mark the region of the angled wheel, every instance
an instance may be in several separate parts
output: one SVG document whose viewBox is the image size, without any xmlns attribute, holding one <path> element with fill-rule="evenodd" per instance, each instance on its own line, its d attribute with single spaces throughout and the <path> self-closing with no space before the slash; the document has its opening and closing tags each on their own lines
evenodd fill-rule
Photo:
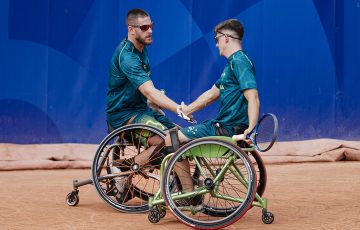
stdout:
<svg viewBox="0 0 360 230">
<path fill-rule="evenodd" d="M 246 153 L 236 146 L 228 142 L 217 139 L 206 138 L 202 138 L 193 141 L 180 148 L 169 161 L 165 170 L 162 185 L 163 198 L 171 211 L 179 220 L 187 225 L 200 229 L 216 229 L 225 227 L 235 222 L 243 216 L 251 205 L 256 192 L 256 177 L 253 166 Z M 196 184 L 192 178 L 194 188 L 194 192 L 186 192 L 185 187 L 190 187 L 183 181 L 190 181 L 183 177 L 198 174 Z M 170 185 L 176 176 L 178 177 L 181 185 L 176 188 L 170 189 Z M 190 168 L 190 173 L 188 169 L 185 162 L 189 162 Z"/>
<path fill-rule="evenodd" d="M 267 180 L 267 174 L 265 165 L 259 153 L 256 150 L 252 151 L 247 153 L 249 153 L 248 155 L 250 159 L 253 163 L 257 177 L 257 193 L 261 198 L 263 194 L 264 194 L 266 186 Z"/>
<path fill-rule="evenodd" d="M 142 153 L 146 150 L 155 149 L 157 144 L 166 138 L 164 132 L 160 130 L 150 126 L 138 124 L 134 124 L 121 127 L 115 130 L 105 137 L 99 146 L 95 155 L 92 165 L 92 173 L 93 183 L 98 193 L 103 200 L 114 209 L 124 212 L 145 212 L 149 210 L 148 201 L 149 197 L 154 195 L 160 187 L 159 176 L 160 171 L 158 165 L 153 163 L 156 159 L 151 159 L 143 165 L 136 164 L 133 157 Z"/>
</svg>

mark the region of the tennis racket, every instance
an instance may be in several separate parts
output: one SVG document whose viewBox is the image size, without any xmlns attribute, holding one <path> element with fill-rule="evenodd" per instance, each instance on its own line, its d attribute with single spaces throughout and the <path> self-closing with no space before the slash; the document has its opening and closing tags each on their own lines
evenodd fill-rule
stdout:
<svg viewBox="0 0 360 230">
<path fill-rule="evenodd" d="M 275 142 L 277 138 L 278 128 L 278 122 L 277 118 L 274 114 L 270 113 L 267 113 L 262 116 L 253 130 L 244 137 L 244 135 L 243 134 L 235 135 L 232 136 L 232 139 L 237 141 L 242 140 L 248 139 L 254 144 L 255 148 L 261 152 L 265 152 L 269 150 L 273 145 Z"/>
</svg>

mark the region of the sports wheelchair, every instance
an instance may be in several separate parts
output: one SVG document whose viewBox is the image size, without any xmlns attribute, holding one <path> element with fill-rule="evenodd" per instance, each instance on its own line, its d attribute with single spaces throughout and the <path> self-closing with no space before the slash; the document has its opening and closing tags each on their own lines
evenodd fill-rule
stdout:
<svg viewBox="0 0 360 230">
<path fill-rule="evenodd" d="M 93 184 L 97 192 L 106 204 L 121 212 L 136 213 L 148 212 L 148 220 L 153 223 L 159 222 L 166 214 L 167 208 L 172 212 L 175 217 L 188 226 L 201 229 L 216 229 L 225 227 L 237 221 L 253 206 L 262 208 L 262 221 L 266 224 L 271 224 L 274 220 L 274 215 L 267 210 L 268 204 L 267 199 L 262 197 L 265 191 L 267 178 L 265 165 L 254 145 L 243 148 L 239 147 L 241 142 L 234 141 L 231 137 L 219 136 L 202 138 L 191 141 L 178 148 L 175 152 L 161 157 L 160 163 L 155 164 L 150 161 L 142 166 L 134 162 L 124 168 L 124 159 L 129 159 L 152 147 L 152 141 L 154 137 L 164 139 L 166 134 L 161 130 L 151 126 L 140 124 L 131 124 L 118 128 L 110 133 L 102 140 L 93 159 L 91 171 L 92 175 L 91 179 L 81 181 L 73 180 L 73 191 L 66 196 L 66 203 L 70 206 L 76 206 L 79 202 L 79 187 L 89 184 Z M 185 192 L 181 183 L 181 179 L 176 173 L 177 162 L 187 160 L 194 188 L 192 192 Z M 193 205 L 192 199 L 201 196 L 201 201 Z"/>
</svg>

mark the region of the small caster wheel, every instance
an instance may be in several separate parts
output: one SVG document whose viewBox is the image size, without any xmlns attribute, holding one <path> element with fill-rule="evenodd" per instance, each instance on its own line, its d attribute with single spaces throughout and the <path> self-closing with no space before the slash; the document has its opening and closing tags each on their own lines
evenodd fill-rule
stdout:
<svg viewBox="0 0 360 230">
<path fill-rule="evenodd" d="M 161 217 L 160 212 L 155 208 L 151 208 L 153 209 L 150 209 L 148 216 L 148 220 L 152 223 L 158 223 L 160 221 Z"/>
<path fill-rule="evenodd" d="M 160 214 L 160 218 L 164 218 L 166 216 L 166 212 L 165 208 L 157 208 L 157 210 L 159 213 Z"/>
<path fill-rule="evenodd" d="M 269 224 L 273 223 L 274 219 L 274 215 L 270 212 L 265 210 L 264 212 L 263 210 L 262 219 L 263 223 L 268 224 Z"/>
<path fill-rule="evenodd" d="M 79 198 L 78 193 L 77 191 L 73 191 L 67 195 L 66 198 L 66 203 L 70 206 L 76 206 L 79 202 Z"/>
</svg>

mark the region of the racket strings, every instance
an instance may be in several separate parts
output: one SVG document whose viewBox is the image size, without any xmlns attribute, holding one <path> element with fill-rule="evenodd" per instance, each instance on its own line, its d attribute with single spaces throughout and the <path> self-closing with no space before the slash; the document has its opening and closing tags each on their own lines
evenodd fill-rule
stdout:
<svg viewBox="0 0 360 230">
<path fill-rule="evenodd" d="M 270 144 L 274 141 L 275 135 L 275 123 L 272 117 L 271 116 L 267 116 L 261 121 L 259 125 L 256 133 L 256 137 L 255 137 L 258 147 L 263 150 L 268 148 Z"/>
</svg>

